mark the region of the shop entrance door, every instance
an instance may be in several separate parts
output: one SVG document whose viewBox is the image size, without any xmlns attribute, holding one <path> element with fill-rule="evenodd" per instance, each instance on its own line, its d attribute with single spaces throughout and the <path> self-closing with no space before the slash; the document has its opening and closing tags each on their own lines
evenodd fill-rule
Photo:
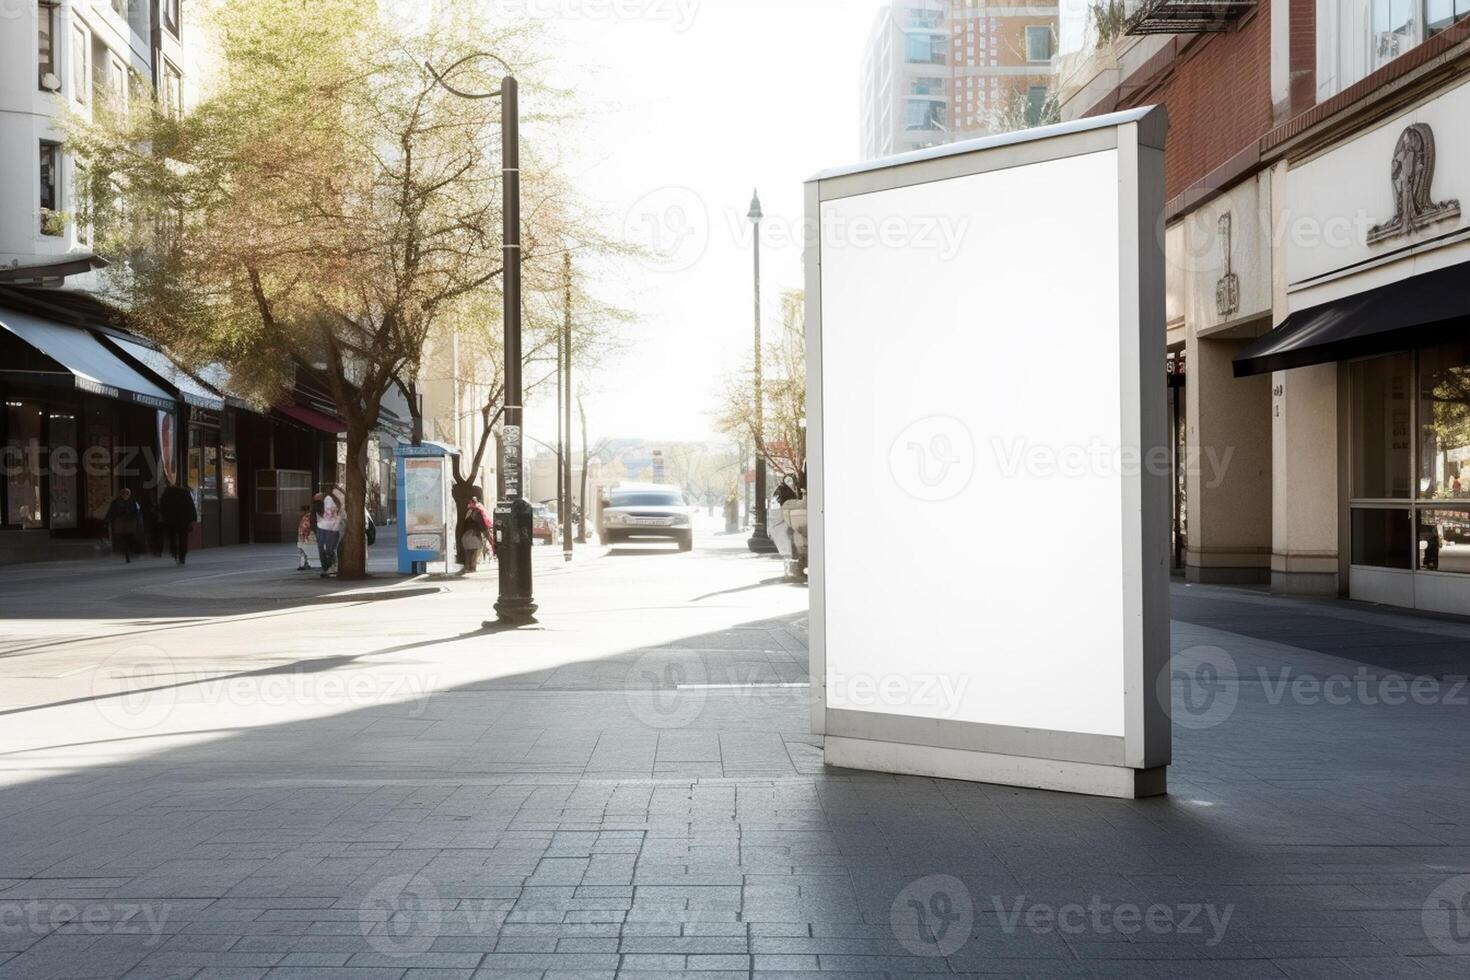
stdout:
<svg viewBox="0 0 1470 980">
<path fill-rule="evenodd" d="M 221 543 L 221 506 L 220 502 L 221 472 L 220 434 L 218 429 L 196 425 L 189 428 L 189 484 L 194 491 L 200 519 L 200 535 L 197 542 L 200 547 L 218 547 Z"/>
</svg>

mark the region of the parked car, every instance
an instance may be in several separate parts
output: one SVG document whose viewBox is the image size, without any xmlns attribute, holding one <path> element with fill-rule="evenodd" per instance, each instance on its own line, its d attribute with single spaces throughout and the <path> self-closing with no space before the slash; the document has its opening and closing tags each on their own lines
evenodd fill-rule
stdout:
<svg viewBox="0 0 1470 980">
<path fill-rule="evenodd" d="M 545 504 L 533 504 L 533 541 L 543 541 L 549 545 L 556 541 L 559 529 L 559 525 L 555 514 Z"/>
<path fill-rule="evenodd" d="M 610 489 L 602 509 L 598 529 L 599 537 L 603 543 L 612 545 L 638 539 L 673 540 L 681 551 L 689 551 L 693 548 L 692 510 L 679 487 L 659 484 L 624 484 Z"/>
</svg>

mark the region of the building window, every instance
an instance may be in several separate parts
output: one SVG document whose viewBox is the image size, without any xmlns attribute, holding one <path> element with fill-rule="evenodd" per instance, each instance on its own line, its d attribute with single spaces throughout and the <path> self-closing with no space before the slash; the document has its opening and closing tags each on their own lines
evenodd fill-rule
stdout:
<svg viewBox="0 0 1470 980">
<path fill-rule="evenodd" d="M 1357 565 L 1436 572 L 1470 573 L 1470 343 L 1459 343 L 1352 363 L 1350 373 L 1352 397 L 1350 483 L 1351 505 L 1351 562 Z"/>
<path fill-rule="evenodd" d="M 1373 0 L 1371 8 L 1371 55 L 1373 68 L 1380 67 L 1397 58 L 1418 42 L 1414 0 Z"/>
<path fill-rule="evenodd" d="M 920 31 L 905 34 L 905 62 L 912 64 L 931 64 L 942 65 L 947 63 L 947 39 L 941 34 L 934 34 Z"/>
<path fill-rule="evenodd" d="M 1052 32 L 1050 26 L 1028 26 L 1025 30 L 1026 54 L 1027 62 L 1049 62 L 1052 57 Z"/>
<path fill-rule="evenodd" d="M 161 7 L 164 26 L 176 37 L 180 37 L 181 19 L 180 0 L 162 0 Z"/>
<path fill-rule="evenodd" d="M 39 187 L 40 231 L 43 235 L 60 236 L 65 229 L 60 212 L 60 145 L 43 140 L 39 144 Z"/>
<path fill-rule="evenodd" d="M 1415 47 L 1470 16 L 1470 0 L 1364 0 L 1359 4 L 1343 4 L 1336 15 L 1317 19 L 1318 83 L 1319 101 L 1341 92 Z"/>
<path fill-rule="evenodd" d="M 77 203 L 75 219 L 78 243 L 89 244 L 91 235 L 90 181 L 87 169 L 79 163 L 73 166 L 73 198 Z"/>
<path fill-rule="evenodd" d="M 1431 37 L 1444 31 L 1458 21 L 1470 15 L 1470 0 L 1426 0 L 1426 10 L 1425 19 L 1426 35 Z"/>
<path fill-rule="evenodd" d="M 56 66 L 55 33 L 57 5 L 50 2 L 41 2 L 38 6 L 37 36 L 38 42 L 38 87 L 44 90 L 53 91 L 59 87 L 59 80 L 55 80 Z M 53 81 L 48 84 L 48 76 L 52 76 Z"/>
<path fill-rule="evenodd" d="M 905 127 L 907 131 L 943 131 L 945 127 L 945 113 L 946 107 L 944 102 L 924 99 L 909 99 L 906 106 L 906 122 Z"/>
<path fill-rule="evenodd" d="M 86 29 L 80 26 L 74 26 L 72 31 L 71 64 L 70 76 L 74 99 L 79 103 L 84 104 L 88 101 L 89 77 L 90 34 Z"/>
<path fill-rule="evenodd" d="M 911 94 L 918 95 L 942 95 L 944 91 L 944 83 L 943 79 L 932 77 L 919 77 L 912 80 Z"/>
<path fill-rule="evenodd" d="M 1044 85 L 1030 86 L 1027 91 L 1025 110 L 1025 118 L 1028 126 L 1035 127 L 1047 121 L 1048 102 L 1050 95 L 1048 87 Z"/>
<path fill-rule="evenodd" d="M 936 9 L 910 8 L 906 11 L 905 20 L 906 25 L 912 28 L 938 28 L 943 20 L 943 11 Z"/>
<path fill-rule="evenodd" d="M 109 57 L 107 65 L 107 76 L 106 80 L 108 97 L 110 102 L 109 108 L 126 117 L 128 105 L 128 98 L 127 71 L 123 63 L 115 57 Z"/>
<path fill-rule="evenodd" d="M 176 118 L 180 116 L 183 108 L 182 75 L 173 65 L 165 61 L 164 63 L 161 96 L 163 106 L 169 115 Z"/>
<path fill-rule="evenodd" d="M 129 4 L 128 0 L 111 0 L 111 7 L 122 19 L 127 20 L 129 12 Z"/>
</svg>

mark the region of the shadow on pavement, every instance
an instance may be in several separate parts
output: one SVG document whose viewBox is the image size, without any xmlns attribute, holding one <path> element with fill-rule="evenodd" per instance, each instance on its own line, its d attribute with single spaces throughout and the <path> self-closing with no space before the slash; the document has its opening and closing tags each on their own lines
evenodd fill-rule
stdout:
<svg viewBox="0 0 1470 980">
<path fill-rule="evenodd" d="M 607 976 L 651 956 L 667 971 L 719 962 L 746 977 L 756 957 L 779 956 L 784 978 L 836 969 L 863 976 L 1012 972 L 1037 977 L 1091 977 L 1102 958 L 1115 976 L 1260 975 L 1315 965 L 1327 976 L 1352 957 L 1375 963 L 1373 973 L 1447 963 L 1418 927 L 1427 895 L 1470 862 L 1470 789 L 1460 777 L 1467 741 L 1460 714 L 1403 711 L 1367 727 L 1352 715 L 1269 706 L 1244 690 L 1236 713 L 1207 731 L 1176 729 L 1175 795 L 1146 801 L 1110 800 L 942 780 L 825 769 L 808 721 L 803 616 L 792 615 L 463 684 L 410 699 L 372 689 L 326 716 L 223 731 L 222 737 L 97 764 L 56 751 L 80 745 L 146 741 L 148 732 L 30 750 L 64 771 L 31 779 L 14 756 L 0 814 L 0 907 L 67 911 L 4 935 L 0 973 L 16 977 L 117 977 L 136 967 L 153 976 L 219 966 L 258 971 L 322 966 L 568 971 Z M 331 676 L 369 660 L 481 637 L 477 631 L 241 673 L 238 678 Z M 188 677 L 118 693 L 141 718 L 155 697 L 174 713 Z M 106 927 L 121 906 L 148 911 L 136 933 Z M 927 927 L 931 912 L 957 930 L 948 944 Z M 404 659 L 403 672 L 432 670 L 433 664 Z M 1106 911 L 1128 909 L 1131 931 Z M 251 685 L 218 686 L 246 698 Z"/>
<path fill-rule="evenodd" d="M 166 558 L 142 558 L 130 564 L 114 562 L 62 563 L 0 568 L 0 613 L 7 619 L 116 619 L 132 623 L 163 619 L 179 622 L 212 617 L 243 615 L 332 602 L 361 602 L 412 597 L 439 591 L 425 579 L 398 575 L 384 554 L 375 556 L 366 579 L 353 582 L 321 577 L 316 569 L 300 573 L 294 569 L 294 552 L 284 552 L 277 546 L 250 546 L 198 552 L 183 568 Z"/>
</svg>

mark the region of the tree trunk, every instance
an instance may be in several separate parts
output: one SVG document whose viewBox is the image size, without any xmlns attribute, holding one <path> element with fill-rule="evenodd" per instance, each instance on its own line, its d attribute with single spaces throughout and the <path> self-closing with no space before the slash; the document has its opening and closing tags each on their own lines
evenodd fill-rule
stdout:
<svg viewBox="0 0 1470 980">
<path fill-rule="evenodd" d="M 359 580 L 367 577 L 365 530 L 364 520 L 366 489 L 366 446 L 371 434 L 370 426 L 349 422 L 346 437 L 346 472 L 344 478 L 345 495 L 343 533 L 339 554 L 338 575 L 342 580 Z"/>
</svg>

